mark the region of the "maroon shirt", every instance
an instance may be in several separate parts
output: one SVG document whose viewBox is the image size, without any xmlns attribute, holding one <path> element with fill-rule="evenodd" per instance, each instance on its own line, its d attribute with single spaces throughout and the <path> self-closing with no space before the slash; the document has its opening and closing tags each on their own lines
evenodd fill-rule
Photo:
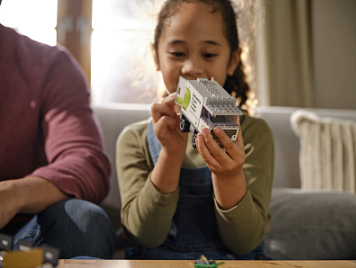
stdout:
<svg viewBox="0 0 356 268">
<path fill-rule="evenodd" d="M 89 95 L 86 82 L 78 64 L 64 48 L 49 46 L 32 40 L 25 36 L 20 35 L 15 31 L 0 24 L 0 181 L 21 178 L 32 175 L 43 178 L 51 182 L 64 192 L 74 197 L 98 203 L 103 199 L 108 192 L 109 188 L 110 162 L 103 150 L 101 135 L 93 118 L 89 103 Z"/>
</svg>

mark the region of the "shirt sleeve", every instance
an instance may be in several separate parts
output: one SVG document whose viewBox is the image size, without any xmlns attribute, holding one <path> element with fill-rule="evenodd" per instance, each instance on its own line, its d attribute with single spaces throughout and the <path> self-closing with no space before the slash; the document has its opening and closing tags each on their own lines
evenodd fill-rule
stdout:
<svg viewBox="0 0 356 268">
<path fill-rule="evenodd" d="M 82 199 L 97 203 L 101 201 L 109 191 L 110 162 L 106 154 L 104 153 L 100 129 L 93 116 L 89 104 L 89 94 L 87 85 L 85 79 L 79 66 L 72 56 L 63 49 L 57 49 L 56 53 L 49 52 L 48 60 L 53 62 L 47 72 L 46 79 L 43 86 L 41 94 L 41 127 L 44 143 L 44 149 L 48 163 L 49 164 L 35 170 L 31 175 L 41 177 L 51 182 L 66 194 Z"/>
<path fill-rule="evenodd" d="M 247 184 L 247 192 L 241 201 L 234 207 L 229 210 L 221 210 L 215 200 L 215 208 L 218 225 L 219 234 L 224 244 L 234 253 L 240 255 L 245 254 L 257 248 L 264 238 L 265 234 L 269 232 L 270 224 L 270 219 L 269 206 L 271 195 L 273 179 L 274 153 L 273 137 L 271 131 L 266 123 L 260 119 L 245 117 L 245 120 L 241 124 L 246 156 L 243 168 Z"/>
<path fill-rule="evenodd" d="M 146 139 L 147 135 L 147 123 L 132 125 L 126 128 L 118 138 L 117 147 L 116 163 L 118 175 L 118 181 L 120 192 L 122 206 L 121 215 L 122 223 L 130 239 L 137 244 L 145 248 L 153 248 L 158 246 L 164 242 L 170 230 L 172 220 L 178 204 L 179 194 L 179 189 L 173 193 L 169 194 L 162 194 L 155 188 L 150 179 L 150 175 L 153 168 L 153 164 L 149 155 Z"/>
</svg>

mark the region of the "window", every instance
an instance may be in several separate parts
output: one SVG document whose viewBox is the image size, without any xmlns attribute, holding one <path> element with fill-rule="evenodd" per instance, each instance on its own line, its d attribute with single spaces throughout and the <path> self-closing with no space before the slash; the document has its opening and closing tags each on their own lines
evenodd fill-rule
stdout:
<svg viewBox="0 0 356 268">
<path fill-rule="evenodd" d="M 149 16 L 149 12 L 154 6 L 152 2 L 139 0 L 93 0 L 93 15 L 92 54 L 92 100 L 94 104 L 117 103 L 151 103 L 157 100 L 157 86 L 158 76 L 154 66 L 150 50 L 150 43 L 153 38 L 153 24 L 155 17 L 154 15 Z"/>
<path fill-rule="evenodd" d="M 35 40 L 51 45 L 58 43 L 68 48 L 81 65 L 86 76 L 91 86 L 91 100 L 94 105 L 104 105 L 110 103 L 138 103 L 147 104 L 158 100 L 157 90 L 160 76 L 155 70 L 150 50 L 150 43 L 153 38 L 153 30 L 156 17 L 154 12 L 156 0 L 33 0 L 3 0 L 0 9 L 0 23 L 6 26 L 15 28 L 22 34 L 26 35 Z"/>
<path fill-rule="evenodd" d="M 0 23 L 4 25 L 15 29 L 22 34 L 26 35 L 33 39 L 46 44 L 52 45 L 56 45 L 56 32 L 55 28 L 57 23 L 57 0 L 3 0 L 0 9 Z"/>
</svg>

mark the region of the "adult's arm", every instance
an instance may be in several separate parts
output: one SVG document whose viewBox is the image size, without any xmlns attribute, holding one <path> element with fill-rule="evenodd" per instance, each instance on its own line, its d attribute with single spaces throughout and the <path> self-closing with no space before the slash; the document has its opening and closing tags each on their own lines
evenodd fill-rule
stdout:
<svg viewBox="0 0 356 268">
<path fill-rule="evenodd" d="M 35 214 L 43 210 L 50 205 L 68 198 L 69 197 L 65 194 L 49 181 L 38 177 L 28 177 L 25 178 L 0 182 L 0 202 L 2 209 L 0 209 L 0 229 L 6 225 L 18 212 L 22 213 Z"/>
<path fill-rule="evenodd" d="M 151 181 L 150 177 L 153 166 L 148 150 L 146 138 L 147 138 L 147 123 L 142 122 L 127 127 L 122 133 L 118 139 L 116 151 L 116 162 L 122 207 L 121 214 L 122 223 L 132 241 L 145 248 L 153 248 L 158 246 L 165 241 L 171 227 L 172 219 L 177 207 L 179 195 L 179 189 L 171 194 L 161 194 L 155 187 Z"/>
<path fill-rule="evenodd" d="M 103 149 L 101 134 L 92 114 L 89 104 L 89 94 L 86 82 L 79 66 L 72 56 L 64 50 L 60 49 L 55 53 L 48 49 L 48 60 L 52 62 L 48 69 L 47 75 L 43 85 L 40 102 L 41 104 L 41 129 L 43 137 L 45 141 L 44 148 L 48 164 L 35 170 L 30 176 L 40 177 L 50 182 L 66 195 L 96 203 L 100 202 L 108 192 L 109 188 L 110 162 Z"/>
<path fill-rule="evenodd" d="M 265 234 L 269 232 L 270 216 L 268 208 L 270 202 L 273 178 L 274 152 L 273 138 L 272 133 L 268 126 L 263 120 L 246 117 L 241 125 L 243 138 L 245 147 L 245 161 L 243 168 L 248 188 L 246 193 L 242 200 L 234 207 L 228 210 L 219 209 L 219 205 L 215 201 L 215 208 L 219 233 L 222 240 L 227 247 L 233 252 L 240 255 L 247 253 L 253 250 L 263 241 Z"/>
</svg>

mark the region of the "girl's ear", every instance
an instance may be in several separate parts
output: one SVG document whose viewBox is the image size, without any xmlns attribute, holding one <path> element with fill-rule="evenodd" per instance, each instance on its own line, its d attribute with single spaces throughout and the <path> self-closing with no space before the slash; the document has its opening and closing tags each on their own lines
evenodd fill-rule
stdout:
<svg viewBox="0 0 356 268">
<path fill-rule="evenodd" d="M 158 58 L 158 57 L 155 47 L 154 49 L 154 45 L 155 44 L 151 43 L 150 48 L 151 52 L 154 62 L 156 69 L 156 71 L 159 71 L 160 69 Z"/>
<path fill-rule="evenodd" d="M 240 61 L 241 49 L 242 48 L 238 48 L 232 55 L 227 71 L 227 74 L 232 77 Z"/>
</svg>

